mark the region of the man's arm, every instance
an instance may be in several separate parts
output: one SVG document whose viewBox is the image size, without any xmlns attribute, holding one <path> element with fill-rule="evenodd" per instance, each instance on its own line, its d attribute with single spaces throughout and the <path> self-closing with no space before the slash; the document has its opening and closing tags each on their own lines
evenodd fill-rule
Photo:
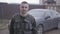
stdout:
<svg viewBox="0 0 60 34">
<path fill-rule="evenodd" d="M 14 31 L 13 26 L 15 21 L 13 20 L 15 19 L 12 19 L 10 24 L 9 27 L 9 34 L 14 34 Z"/>
<path fill-rule="evenodd" d="M 36 23 L 35 19 L 32 20 L 33 24 L 32 22 L 32 28 L 33 34 L 36 34 Z"/>
</svg>

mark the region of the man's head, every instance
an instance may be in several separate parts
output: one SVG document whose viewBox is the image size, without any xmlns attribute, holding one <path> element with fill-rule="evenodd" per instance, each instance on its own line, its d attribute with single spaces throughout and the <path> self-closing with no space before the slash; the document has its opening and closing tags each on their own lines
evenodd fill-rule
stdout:
<svg viewBox="0 0 60 34">
<path fill-rule="evenodd" d="M 20 13 L 25 14 L 28 12 L 29 8 L 29 4 L 25 1 L 23 1 L 20 5 Z"/>
</svg>

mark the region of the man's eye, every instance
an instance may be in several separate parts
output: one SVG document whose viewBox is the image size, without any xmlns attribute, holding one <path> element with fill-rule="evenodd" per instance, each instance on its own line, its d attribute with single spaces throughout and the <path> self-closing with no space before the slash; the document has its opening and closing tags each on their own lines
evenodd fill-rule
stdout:
<svg viewBox="0 0 60 34">
<path fill-rule="evenodd" d="M 27 8 L 26 6 L 25 8 Z"/>
<path fill-rule="evenodd" d="M 22 6 L 21 8 L 28 8 L 23 6 Z"/>
<path fill-rule="evenodd" d="M 23 6 L 22 8 L 24 8 Z"/>
</svg>

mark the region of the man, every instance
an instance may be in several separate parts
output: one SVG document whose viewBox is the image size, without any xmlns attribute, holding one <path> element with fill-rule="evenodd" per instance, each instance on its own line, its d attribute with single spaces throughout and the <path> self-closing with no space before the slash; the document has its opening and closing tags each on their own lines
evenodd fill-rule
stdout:
<svg viewBox="0 0 60 34">
<path fill-rule="evenodd" d="M 20 14 L 14 16 L 11 21 L 9 30 L 10 34 L 36 34 L 36 29 L 35 31 L 36 25 L 35 19 L 30 15 L 28 14 L 27 13 L 29 9 L 29 4 L 27 2 L 23 1 L 20 5 Z"/>
</svg>

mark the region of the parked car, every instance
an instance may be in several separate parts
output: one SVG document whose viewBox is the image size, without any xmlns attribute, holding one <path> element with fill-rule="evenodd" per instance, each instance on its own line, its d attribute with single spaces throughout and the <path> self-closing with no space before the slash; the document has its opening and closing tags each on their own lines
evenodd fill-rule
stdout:
<svg viewBox="0 0 60 34">
<path fill-rule="evenodd" d="M 31 15 L 35 18 L 36 22 L 36 26 L 37 34 L 41 34 L 45 31 L 50 30 L 54 28 L 57 28 L 58 26 L 59 21 L 60 23 L 60 15 L 57 11 L 53 10 L 45 9 L 33 9 L 31 10 L 27 13 Z"/>
</svg>

